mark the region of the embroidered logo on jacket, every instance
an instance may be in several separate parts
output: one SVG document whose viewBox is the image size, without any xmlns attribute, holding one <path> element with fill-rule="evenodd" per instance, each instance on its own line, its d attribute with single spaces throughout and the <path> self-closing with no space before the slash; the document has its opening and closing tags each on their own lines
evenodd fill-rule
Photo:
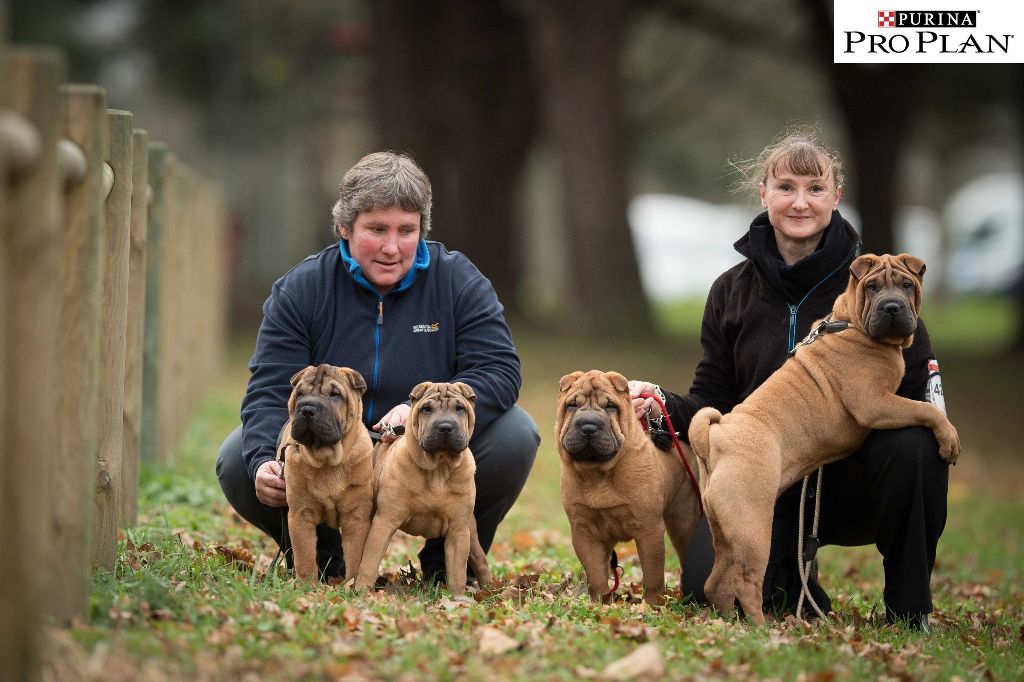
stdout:
<svg viewBox="0 0 1024 682">
<path fill-rule="evenodd" d="M 413 325 L 412 329 L 413 333 L 419 333 L 423 332 L 427 333 L 439 331 L 439 323 L 436 322 L 431 324 L 421 324 Z"/>
</svg>

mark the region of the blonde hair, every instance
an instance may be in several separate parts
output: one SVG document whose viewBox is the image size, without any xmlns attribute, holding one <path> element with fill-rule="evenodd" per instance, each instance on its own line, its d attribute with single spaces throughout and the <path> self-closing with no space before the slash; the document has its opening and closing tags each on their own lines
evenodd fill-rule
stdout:
<svg viewBox="0 0 1024 682">
<path fill-rule="evenodd" d="M 788 170 L 794 174 L 832 179 L 832 192 L 844 184 L 842 161 L 838 153 L 823 143 L 816 128 L 809 126 L 794 126 L 783 132 L 775 141 L 764 148 L 755 158 L 741 161 L 731 161 L 730 165 L 740 176 L 735 191 L 758 195 L 761 184 L 766 183 L 769 175 L 776 175 L 780 168 Z"/>
</svg>

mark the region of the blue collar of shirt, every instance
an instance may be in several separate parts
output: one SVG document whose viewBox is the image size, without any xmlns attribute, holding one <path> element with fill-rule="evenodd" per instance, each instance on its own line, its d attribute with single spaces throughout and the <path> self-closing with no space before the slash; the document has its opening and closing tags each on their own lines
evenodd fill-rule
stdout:
<svg viewBox="0 0 1024 682">
<path fill-rule="evenodd" d="M 426 270 L 430 264 L 430 256 L 425 240 L 419 239 L 416 254 L 413 265 L 396 287 L 387 293 L 394 293 L 406 290 L 411 286 L 416 276 L 417 271 Z M 366 279 L 358 262 L 351 256 L 347 240 L 339 239 L 339 246 L 341 257 L 348 271 L 353 277 L 356 282 L 376 295 L 381 296 L 376 288 Z"/>
</svg>

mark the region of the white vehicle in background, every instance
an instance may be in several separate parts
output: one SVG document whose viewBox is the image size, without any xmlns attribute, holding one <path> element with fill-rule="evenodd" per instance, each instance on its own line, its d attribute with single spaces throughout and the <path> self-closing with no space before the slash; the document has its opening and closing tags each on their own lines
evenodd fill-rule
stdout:
<svg viewBox="0 0 1024 682">
<path fill-rule="evenodd" d="M 958 273 L 945 284 L 949 293 L 1003 293 L 1020 286 L 1024 264 L 1024 176 L 1016 173 L 997 173 L 977 177 L 954 192 L 943 211 L 949 239 L 948 268 L 942 258 L 942 223 L 933 209 L 904 206 L 897 215 L 897 250 L 917 255 L 929 263 L 925 283 L 928 289 L 943 281 L 946 272 Z M 714 204 L 693 198 L 660 194 L 637 195 L 629 205 L 629 220 L 640 266 L 642 282 L 648 297 L 654 300 L 705 298 L 714 278 L 742 259 L 732 246 L 746 231 L 757 209 L 737 204 Z M 860 223 L 857 211 L 845 203 L 839 210 L 857 228 Z"/>
</svg>

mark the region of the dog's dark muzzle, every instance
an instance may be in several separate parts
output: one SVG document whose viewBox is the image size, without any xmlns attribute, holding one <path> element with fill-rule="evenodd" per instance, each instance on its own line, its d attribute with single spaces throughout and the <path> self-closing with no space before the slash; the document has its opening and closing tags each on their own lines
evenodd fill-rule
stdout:
<svg viewBox="0 0 1024 682">
<path fill-rule="evenodd" d="M 298 443 L 311 447 L 329 446 L 338 442 L 344 436 L 344 428 L 337 418 L 335 411 L 330 401 L 320 396 L 306 396 L 297 401 L 294 415 L 292 419 L 291 435 Z"/>
<path fill-rule="evenodd" d="M 910 337 L 916 330 L 917 319 L 906 298 L 898 296 L 887 296 L 879 298 L 873 306 L 868 325 L 868 332 L 875 339 Z"/>
<path fill-rule="evenodd" d="M 600 463 L 610 460 L 617 454 L 620 446 L 609 427 L 607 420 L 596 414 L 590 415 L 585 414 L 577 416 L 563 438 L 562 443 L 564 449 L 574 461 Z"/>
<path fill-rule="evenodd" d="M 432 454 L 438 452 L 448 452 L 454 454 L 460 453 L 468 447 L 468 439 L 465 431 L 455 419 L 437 419 L 430 426 L 421 444 L 425 452 Z"/>
</svg>

